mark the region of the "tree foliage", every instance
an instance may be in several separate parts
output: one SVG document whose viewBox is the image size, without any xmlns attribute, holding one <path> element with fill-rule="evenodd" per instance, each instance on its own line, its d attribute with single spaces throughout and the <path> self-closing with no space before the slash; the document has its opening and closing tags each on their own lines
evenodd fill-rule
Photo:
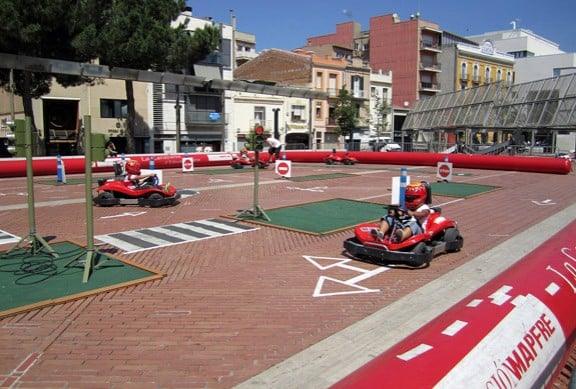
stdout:
<svg viewBox="0 0 576 389">
<path fill-rule="evenodd" d="M 28 56 L 55 59 L 82 61 L 89 57 L 79 56 L 72 44 L 73 39 L 83 28 L 81 13 L 83 0 L 0 0 L 0 52 Z M 14 90 L 17 95 L 22 96 L 25 115 L 31 117 L 34 129 L 35 127 L 32 105 L 32 99 L 38 98 L 50 92 L 53 79 L 64 86 L 72 86 L 93 81 L 89 79 L 66 75 L 43 73 L 36 73 L 14 70 Z M 0 69 L 0 86 L 6 90 L 10 90 L 9 79 L 10 69 Z"/>
<path fill-rule="evenodd" d="M 110 6 L 99 14 L 105 22 L 104 26 L 96 19 L 96 23 L 90 23 L 74 41 L 74 45 L 82 55 L 100 59 L 100 63 L 108 66 L 160 71 L 187 71 L 193 64 L 213 50 L 215 38 L 211 29 L 207 30 L 210 38 L 207 42 L 203 36 L 189 35 L 181 25 L 174 28 L 171 24 L 184 9 L 185 5 L 184 0 L 109 0 Z M 128 111 L 126 134 L 127 140 L 126 151 L 132 154 L 135 150 L 134 134 L 135 116 L 134 95 L 132 81 L 125 80 Z M 100 0 L 86 0 L 87 2 L 100 3 Z M 217 43 L 219 43 L 219 29 Z"/>
<path fill-rule="evenodd" d="M 358 125 L 358 116 L 357 109 L 352 100 L 350 93 L 346 89 L 342 88 L 339 92 L 338 102 L 334 112 L 335 117 L 339 126 L 340 134 L 344 136 L 348 136 L 351 138 Z"/>
<path fill-rule="evenodd" d="M 0 52 L 52 59 L 86 62 L 97 59 L 104 65 L 145 70 L 188 72 L 193 64 L 204 58 L 217 47 L 220 41 L 220 29 L 212 26 L 197 31 L 198 34 L 191 35 L 181 26 L 173 28 L 172 23 L 185 8 L 185 0 L 0 0 Z M 55 74 L 35 73 L 27 71 L 14 71 L 14 91 L 23 98 L 25 115 L 33 118 L 32 99 L 38 98 L 50 92 L 53 79 L 64 86 L 71 86 L 94 81 L 86 78 Z M 135 152 L 134 134 L 135 112 L 132 81 L 126 81 L 126 92 L 128 103 L 127 134 L 127 152 Z M 0 86 L 9 90 L 9 70 L 0 68 Z"/>
</svg>

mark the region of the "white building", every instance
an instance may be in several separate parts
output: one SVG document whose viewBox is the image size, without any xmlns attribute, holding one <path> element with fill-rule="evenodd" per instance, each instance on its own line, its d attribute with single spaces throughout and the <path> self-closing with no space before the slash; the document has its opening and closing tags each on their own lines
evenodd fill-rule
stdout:
<svg viewBox="0 0 576 389">
<path fill-rule="evenodd" d="M 515 68 L 515 83 L 523 83 L 553 77 L 571 71 L 576 71 L 576 53 L 567 53 L 561 50 L 558 44 L 536 34 L 530 30 L 518 28 L 509 30 L 497 31 L 466 37 L 480 44 L 485 41 L 491 41 L 494 46 L 500 51 L 512 54 L 516 59 Z"/>
</svg>

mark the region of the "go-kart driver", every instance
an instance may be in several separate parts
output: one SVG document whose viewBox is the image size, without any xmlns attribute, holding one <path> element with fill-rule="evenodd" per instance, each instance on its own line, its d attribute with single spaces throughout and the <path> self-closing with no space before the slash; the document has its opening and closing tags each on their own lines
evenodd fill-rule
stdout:
<svg viewBox="0 0 576 389">
<path fill-rule="evenodd" d="M 155 174 L 141 174 L 141 166 L 139 162 L 135 160 L 128 160 L 125 166 L 127 174 L 123 180 L 131 185 L 128 186 L 132 189 L 140 187 L 144 184 L 146 180 L 155 176 Z"/>
<path fill-rule="evenodd" d="M 404 223 L 407 222 L 410 217 L 407 214 L 405 209 L 393 206 L 388 207 L 388 213 L 380 219 L 380 224 L 378 229 L 374 229 L 370 232 L 374 238 L 381 241 L 388 232 L 397 229 L 401 230 L 405 227 Z"/>
<path fill-rule="evenodd" d="M 414 235 L 422 234 L 426 229 L 427 220 L 431 212 L 429 205 L 427 204 L 428 194 L 427 186 L 421 182 L 416 182 L 407 185 L 405 191 L 405 205 L 407 209 L 407 215 L 411 218 L 404 224 L 404 228 L 396 230 L 394 239 L 398 242 L 401 242 L 409 238 Z"/>
<path fill-rule="evenodd" d="M 242 159 L 248 162 L 250 162 L 250 159 L 248 155 L 248 149 L 245 147 L 243 147 L 240 152 L 240 159 Z"/>
</svg>

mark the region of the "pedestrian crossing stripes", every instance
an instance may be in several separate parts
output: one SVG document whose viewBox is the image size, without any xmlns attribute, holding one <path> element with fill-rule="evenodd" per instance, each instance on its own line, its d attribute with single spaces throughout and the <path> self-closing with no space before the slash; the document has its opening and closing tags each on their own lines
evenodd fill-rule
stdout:
<svg viewBox="0 0 576 389">
<path fill-rule="evenodd" d="M 96 236 L 94 237 L 103 242 L 117 247 L 123 250 L 127 253 L 131 253 L 183 243 L 190 242 L 227 235 L 241 233 L 259 229 L 254 227 L 241 225 L 235 222 L 218 219 L 205 219 L 207 220 L 194 221 L 163 226 L 148 228 Z"/>
<path fill-rule="evenodd" d="M 20 238 L 14 235 L 8 233 L 4 231 L 0 230 L 0 245 L 5 244 L 12 243 L 16 243 L 20 241 Z"/>
</svg>

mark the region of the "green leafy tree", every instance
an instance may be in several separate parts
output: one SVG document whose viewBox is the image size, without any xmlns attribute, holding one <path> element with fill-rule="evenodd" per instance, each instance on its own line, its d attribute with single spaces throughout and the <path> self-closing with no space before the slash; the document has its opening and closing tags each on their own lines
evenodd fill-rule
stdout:
<svg viewBox="0 0 576 389">
<path fill-rule="evenodd" d="M 350 93 L 346 89 L 343 88 L 339 91 L 339 95 L 337 105 L 334 111 L 334 114 L 338 124 L 340 133 L 344 137 L 348 136 L 350 141 L 358 125 L 358 114 L 357 109 L 352 100 Z"/>
<path fill-rule="evenodd" d="M 83 0 L 0 0 L 0 52 L 27 56 L 65 60 L 84 61 L 90 57 L 78 55 L 72 44 L 73 40 L 83 29 Z M 50 92 L 53 80 L 66 87 L 94 81 L 90 79 L 67 75 L 14 70 L 12 86 L 15 94 L 22 97 L 24 113 L 32 119 L 32 126 L 36 131 L 32 101 Z M 0 86 L 6 90 L 11 90 L 9 69 L 0 69 Z"/>
<path fill-rule="evenodd" d="M 176 34 L 183 33 L 182 29 L 174 28 L 170 25 L 185 8 L 185 0 L 84 0 L 88 3 L 87 9 L 92 8 L 98 11 L 94 16 L 94 22 L 87 24 L 82 32 L 76 39 L 74 44 L 80 54 L 94 59 L 98 58 L 101 64 L 116 67 L 162 71 L 172 64 L 168 61 L 173 61 L 172 50 L 175 46 Z M 126 150 L 129 154 L 136 150 L 134 136 L 136 118 L 133 83 L 131 80 L 126 80 L 125 85 L 128 109 L 126 135 L 127 139 Z M 103 3 L 107 6 L 102 9 L 98 9 L 98 5 Z M 100 23 L 101 19 L 105 21 L 105 27 Z"/>
<path fill-rule="evenodd" d="M 378 95 L 376 95 L 373 97 L 375 101 L 374 105 L 375 119 L 375 123 L 372 123 L 376 129 L 376 134 L 378 138 L 383 135 L 385 129 L 388 125 L 387 117 L 390 112 L 390 108 L 387 102 Z"/>
</svg>

